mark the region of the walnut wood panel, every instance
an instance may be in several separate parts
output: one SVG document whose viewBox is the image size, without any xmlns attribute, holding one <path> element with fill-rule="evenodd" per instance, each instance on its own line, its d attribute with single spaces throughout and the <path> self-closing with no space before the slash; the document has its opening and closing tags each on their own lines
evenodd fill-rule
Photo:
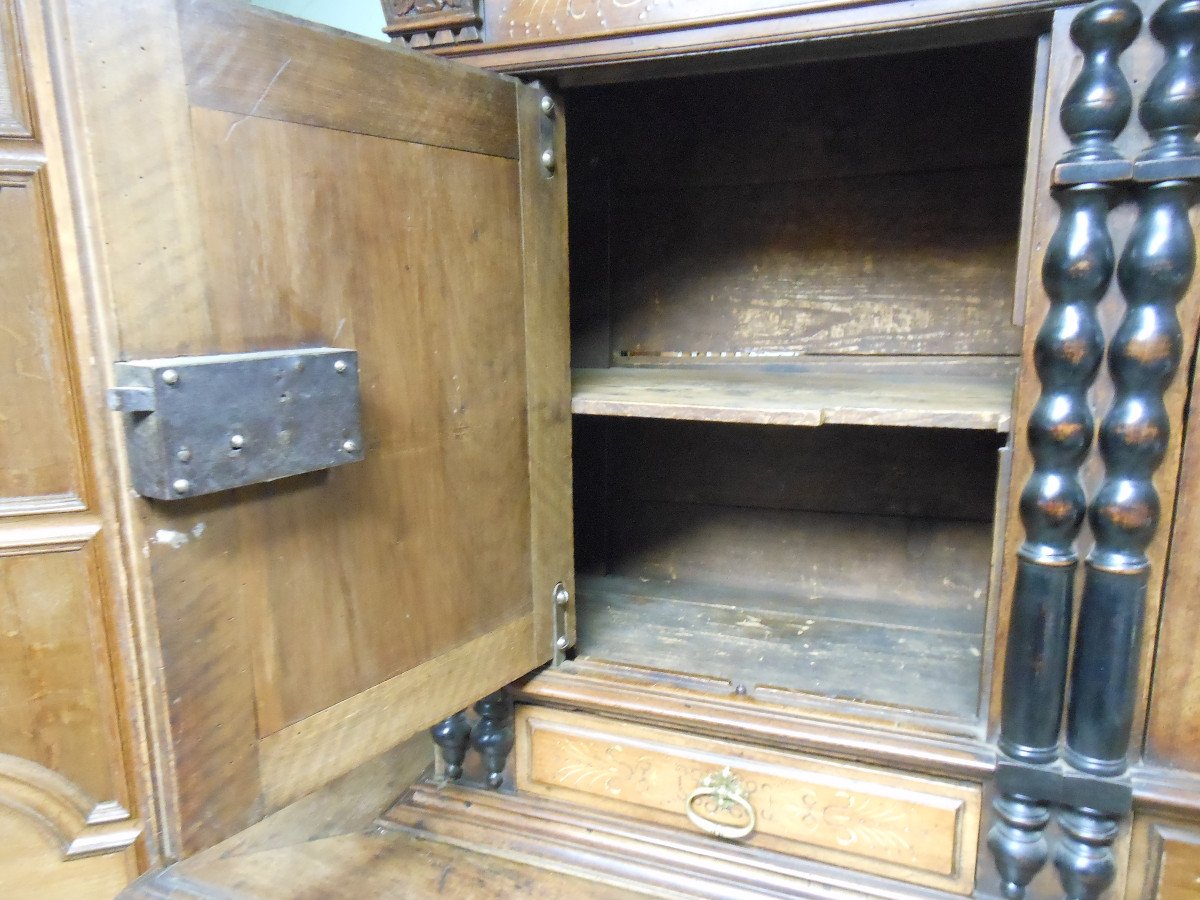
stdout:
<svg viewBox="0 0 1200 900">
<path fill-rule="evenodd" d="M 1200 595 L 1200 388 L 1200 372 L 1193 376 L 1191 400 L 1181 464 L 1175 523 L 1170 538 L 1171 554 L 1163 598 L 1163 605 L 1146 736 L 1145 753 L 1149 761 L 1200 773 L 1200 657 L 1197 653 L 1195 636 L 1200 629 L 1200 605 L 1195 601 Z"/>
<path fill-rule="evenodd" d="M 450 651 L 350 697 L 263 739 L 259 758 L 266 801 L 270 808 L 279 808 L 327 781 L 333 768 L 344 770 L 374 757 L 410 735 L 412 719 L 432 722 L 444 717 L 445 707 L 465 708 L 478 698 L 480 683 L 497 690 L 505 684 L 496 676 L 526 658 L 533 639 L 533 618 L 526 615 Z M 394 710 L 404 707 L 406 716 L 396 716 Z"/>
<path fill-rule="evenodd" d="M 532 573 L 535 647 L 552 643 L 553 594 L 560 581 L 574 595 L 570 356 L 568 285 L 566 136 L 560 99 L 536 85 L 519 87 L 517 92 L 521 169 L 521 219 L 525 285 L 526 374 L 528 381 L 528 415 Z M 571 606 L 567 608 L 565 636 L 574 643 L 574 618 Z M 548 172 L 541 160 L 545 149 L 551 150 L 556 161 L 553 172 Z M 547 96 L 556 106 L 548 115 L 541 106 Z"/>
<path fill-rule="evenodd" d="M 24 68 L 24 58 L 18 38 L 14 0 L 4 0 L 0 5 L 0 136 L 11 137 L 32 137 L 32 122 Z"/>
<path fill-rule="evenodd" d="M 0 325 L 0 357 L 6 362 L 0 378 L 0 460 L 0 649 L 0 847 L 0 881 L 7 896 L 109 896 L 134 876 L 148 802 L 141 788 L 149 781 L 136 777 L 138 703 L 124 681 L 130 639 L 114 552 L 116 529 L 104 484 L 107 454 L 94 440 L 88 399 L 97 400 L 91 323 L 78 288 L 77 221 L 66 182 L 67 159 L 62 140 L 59 103 L 45 33 L 47 10 L 42 3 L 0 2 Z"/>
<path fill-rule="evenodd" d="M 246 27 L 262 16 L 239 9 L 237 5 L 194 13 L 183 3 L 184 57 L 190 99 L 194 104 L 234 113 L 352 131 L 357 133 L 517 158 L 517 122 L 512 110 L 514 83 L 486 76 L 465 67 L 427 64 L 415 57 L 399 55 L 373 41 L 342 34 L 333 41 L 334 32 L 276 16 L 265 27 Z"/>
<path fill-rule="evenodd" d="M 136 876 L 137 864 L 132 850 L 97 856 L 91 856 L 64 861 L 59 847 L 52 841 L 29 818 L 0 803 L 0 880 L 5 897 L 14 900 L 79 900 L 83 898 L 109 898 L 114 896 Z"/>
<path fill-rule="evenodd" d="M 1140 815 L 1134 821 L 1129 853 L 1130 869 L 1125 896 L 1130 900 L 1189 900 L 1200 894 L 1200 831 L 1193 826 L 1176 820 Z"/>
<path fill-rule="evenodd" d="M 76 128 L 91 150 L 76 187 L 90 217 L 86 244 L 97 269 L 88 289 L 105 325 L 100 362 L 143 355 L 244 350 L 338 343 L 360 350 L 367 460 L 355 466 L 170 505 L 137 500 L 120 473 L 129 549 L 126 558 L 148 635 L 149 706 L 162 727 L 157 759 L 167 852 L 185 856 L 243 828 L 286 799 L 337 775 L 379 750 L 549 659 L 552 649 L 530 622 L 523 640 L 504 631 L 534 614 L 532 541 L 553 529 L 532 521 L 526 330 L 545 321 L 527 314 L 522 222 L 552 215 L 553 191 L 522 191 L 515 83 L 304 26 L 234 3 L 165 4 L 146 0 L 116 16 L 83 2 L 60 8 L 57 33 Z M 429 686 L 422 705 L 393 704 L 386 727 L 375 726 L 371 690 L 491 634 L 499 644 L 445 678 L 421 676 Z M 415 104 L 403 114 L 380 114 L 411 83 Z M 315 82 L 350 88 L 302 104 Z M 474 84 L 490 108 L 465 100 Z M 557 395 L 568 397 L 566 362 Z M 546 382 L 537 403 L 556 393 Z M 312 714 L 336 709 L 304 728 Z"/>
<path fill-rule="evenodd" d="M 66 552 L 0 557 L 0 703 L 6 711 L 0 741 L 0 751 L 40 763 L 68 777 L 96 799 L 113 797 L 117 790 L 109 754 L 95 752 L 114 743 L 110 709 L 105 710 L 108 672 L 97 666 L 96 641 L 90 610 L 96 605 L 94 567 L 89 549 Z"/>
<path fill-rule="evenodd" d="M 740 0 L 694 4 L 702 14 L 692 14 L 693 3 L 664 4 L 650 0 L 607 0 L 597 3 L 563 0 L 542 4 L 537 0 L 514 0 L 510 3 L 484 2 L 485 43 L 461 45 L 441 43 L 430 48 L 434 52 L 461 57 L 501 71 L 538 71 L 695 53 L 706 50 L 763 47 L 774 43 L 819 38 L 970 22 L 990 13 L 1005 14 L 1043 11 L 1057 4 L 1040 0 L 987 0 L 967 6 L 952 0 L 929 0 L 920 4 L 862 2 L 858 0 L 823 0 L 785 3 L 774 0 Z M 626 6 L 636 21 L 628 20 L 617 8 Z M 518 9 L 534 13 L 518 19 L 513 13 Z M 1000 17 L 1000 27 L 1013 24 Z"/>
<path fill-rule="evenodd" d="M 60 287 L 52 241 L 52 224 L 41 165 L 32 162 L 15 170 L 12 163 L 0 163 L 0 262 L 0 306 L 5 312 L 0 334 L 0 357 L 6 361 L 0 373 L 0 415 L 4 424 L 0 432 L 0 457 L 5 461 L 0 476 L 0 514 L 82 508 L 79 443 L 74 415 L 71 381 L 64 340 Z"/>
<path fill-rule="evenodd" d="M 208 339 L 225 349 L 321 341 L 353 345 L 360 353 L 367 460 L 364 464 L 211 503 L 242 506 L 242 550 L 227 561 L 259 579 L 247 598 L 255 660 L 258 733 L 266 736 L 527 611 L 531 599 L 529 494 L 523 298 L 520 247 L 519 183 L 512 161 L 332 130 L 198 109 L 192 115 L 200 181 L 222 186 L 202 195 L 216 328 Z M 178 548 L 156 542 L 151 556 L 186 556 L 200 566 L 211 530 Z M 204 524 L 206 502 L 173 517 L 184 534 Z M 419 612 L 424 597 L 453 598 L 454 617 Z M 243 236 L 252 236 L 255 255 L 243 253 Z M 294 188 L 307 182 L 319 186 L 312 195 Z M 242 298 L 261 298 L 248 309 Z"/>
<path fill-rule="evenodd" d="M 609 723 L 584 715 L 522 706 L 518 711 L 516 777 L 519 790 L 687 829 L 692 828 L 684 814 L 685 798 L 709 774 L 730 767 L 744 785 L 758 825 L 744 844 L 800 854 L 862 871 L 888 875 L 967 894 L 973 885 L 975 832 L 978 826 L 980 792 L 977 786 L 901 775 L 854 765 L 768 751 L 638 726 Z"/>
</svg>

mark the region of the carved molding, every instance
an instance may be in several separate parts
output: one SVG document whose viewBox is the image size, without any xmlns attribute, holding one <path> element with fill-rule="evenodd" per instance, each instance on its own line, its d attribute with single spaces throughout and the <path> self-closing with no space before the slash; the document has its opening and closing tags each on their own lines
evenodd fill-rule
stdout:
<svg viewBox="0 0 1200 900">
<path fill-rule="evenodd" d="M 478 0 L 381 0 L 387 24 L 384 30 L 394 40 L 401 40 L 412 49 L 445 45 L 477 43 L 481 41 L 480 27 L 482 23 Z"/>
<path fill-rule="evenodd" d="M 31 107 L 25 75 L 13 0 L 0 0 L 0 136 L 18 138 L 33 138 Z"/>
<path fill-rule="evenodd" d="M 80 550 L 90 542 L 100 530 L 101 524 L 97 516 L 89 514 L 43 517 L 30 517 L 0 524 L 0 557 L 37 553 L 70 552 Z"/>
<path fill-rule="evenodd" d="M 121 851 L 132 845 L 142 830 L 142 826 L 118 803 L 111 801 L 96 802 L 69 779 L 35 762 L 7 754 L 0 754 L 0 805 L 16 810 L 31 819 L 60 848 L 65 859 Z"/>
<path fill-rule="evenodd" d="M 10 497 L 0 498 L 0 517 L 86 511 L 87 506 L 79 496 L 73 493 L 63 493 L 24 497 Z"/>
</svg>

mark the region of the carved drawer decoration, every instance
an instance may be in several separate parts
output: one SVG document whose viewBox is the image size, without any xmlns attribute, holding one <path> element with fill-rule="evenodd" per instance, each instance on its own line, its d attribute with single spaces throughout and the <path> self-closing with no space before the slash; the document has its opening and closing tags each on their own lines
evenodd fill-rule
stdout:
<svg viewBox="0 0 1200 900">
<path fill-rule="evenodd" d="M 517 712 L 517 790 L 713 835 L 724 839 L 964 894 L 972 891 L 982 790 L 977 785 L 905 775 L 813 757 L 778 752 L 636 725 L 608 722 L 589 715 L 522 706 Z"/>
</svg>

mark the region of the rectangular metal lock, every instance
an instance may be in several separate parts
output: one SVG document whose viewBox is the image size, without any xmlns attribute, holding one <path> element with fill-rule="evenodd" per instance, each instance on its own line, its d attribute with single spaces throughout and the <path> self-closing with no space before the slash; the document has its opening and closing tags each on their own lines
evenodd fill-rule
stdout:
<svg viewBox="0 0 1200 900">
<path fill-rule="evenodd" d="M 115 365 L 115 387 L 109 393 L 110 408 L 123 413 L 134 489 L 143 496 L 165 500 L 201 495 L 363 460 L 357 351 L 333 348 L 308 348 L 288 350 L 123 361 Z"/>
</svg>

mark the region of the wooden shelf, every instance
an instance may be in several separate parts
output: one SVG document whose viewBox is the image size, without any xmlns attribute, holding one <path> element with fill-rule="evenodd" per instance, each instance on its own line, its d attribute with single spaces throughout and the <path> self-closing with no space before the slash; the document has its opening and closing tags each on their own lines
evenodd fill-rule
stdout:
<svg viewBox="0 0 1200 900">
<path fill-rule="evenodd" d="M 578 652 L 580 659 L 645 666 L 685 676 L 715 678 L 772 692 L 797 692 L 813 696 L 969 718 L 975 715 L 983 639 L 979 611 L 925 609 L 880 597 L 873 601 L 836 597 L 791 597 L 728 589 L 721 586 L 612 576 L 585 576 L 577 579 Z"/>
<path fill-rule="evenodd" d="M 1004 432 L 1009 429 L 1011 396 L 1018 361 L 1005 356 L 963 360 L 947 358 L 886 360 L 866 356 L 860 360 L 837 359 L 797 364 L 785 372 L 747 371 L 739 365 L 680 368 L 637 366 L 574 370 L 572 408 L 575 414 L 801 426 L 849 424 L 994 430 Z"/>
</svg>

